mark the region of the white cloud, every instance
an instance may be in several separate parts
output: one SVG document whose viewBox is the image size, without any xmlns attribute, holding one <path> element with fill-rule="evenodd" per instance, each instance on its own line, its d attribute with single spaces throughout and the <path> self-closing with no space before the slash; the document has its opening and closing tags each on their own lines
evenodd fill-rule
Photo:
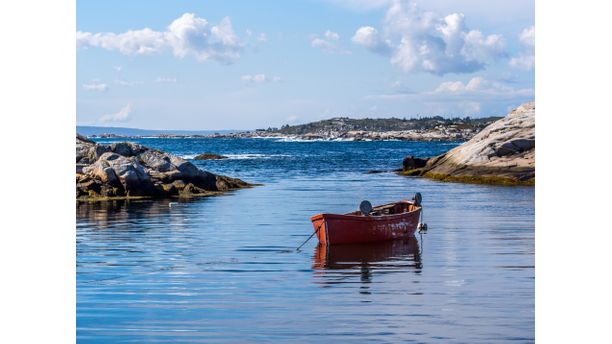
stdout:
<svg viewBox="0 0 612 344">
<path fill-rule="evenodd" d="M 434 91 L 428 93 L 431 95 L 458 97 L 465 99 L 478 99 L 479 97 L 491 99 L 496 97 L 498 98 L 517 97 L 515 96 L 528 97 L 533 96 L 535 90 L 527 88 L 515 88 L 496 81 L 492 81 L 481 77 L 474 77 L 465 83 L 458 81 L 452 81 L 442 82 Z"/>
<path fill-rule="evenodd" d="M 354 43 L 361 45 L 373 52 L 389 57 L 390 63 L 399 67 L 406 72 L 415 71 L 421 71 L 439 75 L 450 73 L 468 73 L 484 69 L 487 64 L 505 55 L 504 48 L 504 43 L 500 35 L 486 35 L 477 30 L 471 30 L 467 28 L 463 14 L 455 13 L 442 17 L 432 12 L 426 12 L 419 9 L 416 4 L 403 1 L 395 0 L 387 11 L 380 31 L 370 26 L 363 26 L 356 31 L 352 39 Z"/>
<path fill-rule="evenodd" d="M 246 74 L 241 76 L 241 80 L 244 82 L 249 83 L 258 83 L 273 82 L 277 82 L 281 80 L 281 78 L 277 76 L 273 76 L 271 77 L 267 76 L 264 74 L 256 74 L 252 75 L 250 74 Z"/>
<path fill-rule="evenodd" d="M 88 91 L 92 91 L 103 92 L 108 90 L 108 85 L 104 83 L 100 83 L 92 82 L 94 83 L 84 84 L 82 85 L 83 89 Z"/>
<path fill-rule="evenodd" d="M 440 93 L 447 92 L 453 93 L 454 92 L 460 92 L 473 91 L 481 89 L 486 85 L 491 83 L 480 77 L 475 77 L 471 79 L 465 84 L 460 81 L 456 81 L 442 82 L 434 92 Z M 499 83 L 494 87 L 500 88 Z"/>
<path fill-rule="evenodd" d="M 482 77 L 474 77 L 466 82 L 458 81 L 446 81 L 439 84 L 436 88 L 431 91 L 420 92 L 416 93 L 412 92 L 399 92 L 388 94 L 371 95 L 366 97 L 367 99 L 380 100 L 407 99 L 414 99 L 424 101 L 470 102 L 503 100 L 521 98 L 532 98 L 534 95 L 534 90 L 530 88 L 517 88 L 511 87 L 499 82 L 489 80 Z"/>
<path fill-rule="evenodd" d="M 176 83 L 177 81 L 177 79 L 175 78 L 163 77 L 159 77 L 154 81 L 157 83 Z"/>
<path fill-rule="evenodd" d="M 535 26 L 531 25 L 533 26 L 524 29 L 521 33 L 519 37 L 520 41 L 525 45 L 533 47 L 535 46 Z"/>
<path fill-rule="evenodd" d="M 339 43 L 340 38 L 339 34 L 328 29 L 321 37 L 317 36 L 314 36 L 311 41 L 311 46 L 315 48 L 321 49 L 323 51 L 327 53 L 348 53 L 350 52 L 342 48 Z"/>
<path fill-rule="evenodd" d="M 99 118 L 100 122 L 121 122 L 127 120 L 132 109 L 131 104 L 128 104 L 120 109 L 117 113 L 109 114 L 104 115 Z"/>
<path fill-rule="evenodd" d="M 533 54 L 521 54 L 517 56 L 510 59 L 510 65 L 521 69 L 530 70 L 534 68 L 535 66 L 535 55 Z"/>
<path fill-rule="evenodd" d="M 365 26 L 358 29 L 354 35 L 351 40 L 355 43 L 363 46 L 373 52 L 385 55 L 391 52 L 391 42 L 382 38 L 382 37 L 376 29 L 370 26 Z"/>
<path fill-rule="evenodd" d="M 516 56 L 511 58 L 509 62 L 511 66 L 527 70 L 532 70 L 535 66 L 535 29 L 534 25 L 524 29 L 519 36 L 519 39 L 523 46 L 523 51 Z"/>
<path fill-rule="evenodd" d="M 228 17 L 222 19 L 218 25 L 210 25 L 206 19 L 197 17 L 192 13 L 186 13 L 176 19 L 168 26 L 166 31 L 161 32 L 146 28 L 138 30 L 132 30 L 122 33 L 94 33 L 78 31 L 76 40 L 79 47 L 97 47 L 109 50 L 116 50 L 123 54 L 130 55 L 148 55 L 158 53 L 169 48 L 176 57 L 182 58 L 188 55 L 192 56 L 199 61 L 203 61 L 211 59 L 223 63 L 231 63 L 240 58 L 240 54 L 243 49 L 243 44 L 233 31 L 231 22 Z"/>
<path fill-rule="evenodd" d="M 491 80 L 478 76 L 465 80 L 451 80 L 442 82 L 428 90 L 418 92 L 397 90 L 387 94 L 378 94 L 366 96 L 364 100 L 370 104 L 382 106 L 417 106 L 422 108 L 425 113 L 447 115 L 484 115 L 499 114 L 499 109 L 503 109 L 507 106 L 514 106 L 534 99 L 535 93 L 534 88 L 523 88 L 510 86 L 501 82 Z"/>
<path fill-rule="evenodd" d="M 144 83 L 141 81 L 129 81 L 118 79 L 114 81 L 117 84 L 122 86 L 131 87 L 142 84 Z"/>
</svg>

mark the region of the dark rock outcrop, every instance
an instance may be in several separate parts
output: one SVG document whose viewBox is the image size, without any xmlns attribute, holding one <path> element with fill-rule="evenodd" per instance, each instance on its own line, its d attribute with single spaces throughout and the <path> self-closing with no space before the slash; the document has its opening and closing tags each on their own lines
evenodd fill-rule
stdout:
<svg viewBox="0 0 612 344">
<path fill-rule="evenodd" d="M 523 104 L 503 118 L 489 125 L 470 140 L 446 153 L 428 160 L 425 166 L 412 168 L 410 164 L 406 165 L 406 160 L 401 174 L 408 175 L 420 175 L 440 180 L 477 183 L 519 185 L 535 185 L 535 102 Z"/>
<path fill-rule="evenodd" d="M 405 170 L 409 170 L 426 167 L 425 166 L 428 160 L 427 158 L 416 158 L 412 156 L 406 156 L 403 161 L 403 169 Z"/>
<path fill-rule="evenodd" d="M 98 144 L 78 134 L 76 140 L 76 195 L 78 199 L 94 200 L 112 198 L 147 197 L 172 197 L 176 196 L 187 197 L 216 194 L 225 191 L 252 186 L 239 179 L 218 175 L 199 169 L 194 165 L 186 160 L 167 153 L 152 149 L 135 143 L 123 142 L 108 144 Z"/>
<path fill-rule="evenodd" d="M 196 160 L 214 160 L 227 159 L 227 157 L 222 155 L 211 153 L 205 153 L 197 155 L 192 159 Z"/>
</svg>

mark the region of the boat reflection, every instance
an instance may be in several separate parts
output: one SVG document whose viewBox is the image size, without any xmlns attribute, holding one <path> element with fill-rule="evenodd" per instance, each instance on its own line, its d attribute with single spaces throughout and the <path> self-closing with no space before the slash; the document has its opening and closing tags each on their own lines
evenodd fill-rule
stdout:
<svg viewBox="0 0 612 344">
<path fill-rule="evenodd" d="M 313 264 L 315 283 L 319 283 L 325 286 L 342 283 L 363 283 L 360 293 L 368 294 L 368 288 L 365 284 L 371 283 L 374 275 L 405 272 L 410 271 L 417 273 L 421 273 L 422 265 L 419 243 L 415 236 L 407 238 L 376 243 L 326 246 L 318 245 L 315 249 L 312 260 Z M 354 280 L 359 276 L 359 281 Z"/>
</svg>

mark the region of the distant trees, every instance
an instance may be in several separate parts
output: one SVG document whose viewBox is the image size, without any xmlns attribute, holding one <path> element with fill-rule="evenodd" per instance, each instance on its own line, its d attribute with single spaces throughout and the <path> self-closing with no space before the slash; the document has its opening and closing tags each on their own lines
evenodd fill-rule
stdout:
<svg viewBox="0 0 612 344">
<path fill-rule="evenodd" d="M 406 117 L 401 118 L 385 118 L 373 119 L 369 118 L 353 119 L 346 117 L 337 117 L 330 119 L 299 125 L 291 126 L 287 124 L 283 125 L 280 129 L 272 128 L 268 128 L 275 132 L 291 135 L 300 135 L 310 133 L 318 133 L 334 131 L 338 132 L 355 131 L 375 131 L 379 132 L 392 131 L 415 130 L 425 130 L 434 128 L 437 126 L 455 126 L 461 128 L 481 128 L 500 118 L 496 117 L 479 118 L 463 117 L 445 118 L 439 115 L 426 117 L 418 115 L 416 118 L 407 119 Z"/>
</svg>

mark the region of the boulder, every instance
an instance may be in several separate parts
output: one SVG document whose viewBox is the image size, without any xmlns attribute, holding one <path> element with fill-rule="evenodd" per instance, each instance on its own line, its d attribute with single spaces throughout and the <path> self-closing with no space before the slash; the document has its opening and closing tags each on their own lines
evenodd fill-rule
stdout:
<svg viewBox="0 0 612 344">
<path fill-rule="evenodd" d="M 235 189 L 244 188 L 249 186 L 249 184 L 239 179 L 235 178 L 227 177 L 228 176 L 215 175 L 215 186 L 214 190 L 219 191 L 225 191 Z"/>
<path fill-rule="evenodd" d="M 76 164 L 89 164 L 95 161 L 95 150 L 96 144 L 92 141 L 78 134 L 77 133 L 76 140 Z"/>
<path fill-rule="evenodd" d="M 403 170 L 407 171 L 410 170 L 426 167 L 425 166 L 428 160 L 427 158 L 416 158 L 410 155 L 405 157 L 402 164 L 403 164 Z"/>
<path fill-rule="evenodd" d="M 512 111 L 505 117 L 492 123 L 468 141 L 442 155 L 429 159 L 424 167 L 417 174 L 442 180 L 449 181 L 501 184 L 535 184 L 535 102 L 529 102 L 522 105 Z"/>
<path fill-rule="evenodd" d="M 138 156 L 141 162 L 145 167 L 153 170 L 159 172 L 169 172 L 173 170 L 176 170 L 176 166 L 173 165 L 171 161 L 170 156 L 166 153 L 154 150 L 146 150 Z"/>
</svg>

